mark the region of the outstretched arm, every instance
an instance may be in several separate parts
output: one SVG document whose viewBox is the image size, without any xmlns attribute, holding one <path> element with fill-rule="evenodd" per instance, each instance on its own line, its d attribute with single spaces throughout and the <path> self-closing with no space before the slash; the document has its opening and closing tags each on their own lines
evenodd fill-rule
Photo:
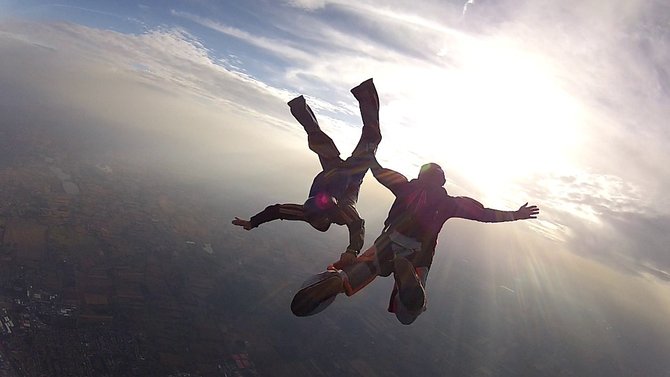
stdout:
<svg viewBox="0 0 670 377">
<path fill-rule="evenodd" d="M 255 215 L 249 220 L 242 219 L 237 217 L 232 221 L 233 225 L 241 226 L 246 230 L 250 230 L 264 223 L 272 221 L 277 219 L 288 220 L 306 221 L 305 219 L 302 205 L 298 204 L 276 204 L 267 207 L 262 211 Z"/>
<path fill-rule="evenodd" d="M 235 218 L 232 222 L 233 225 L 239 226 L 246 230 L 250 230 L 253 228 L 250 221 L 237 217 L 235 217 Z"/>
<path fill-rule="evenodd" d="M 483 222 L 502 222 L 536 218 L 539 213 L 539 209 L 536 205 L 529 206 L 527 202 L 515 211 L 504 211 L 490 208 L 486 208 L 479 202 L 471 198 L 465 197 L 455 197 L 454 202 L 455 206 L 453 216 Z"/>
<path fill-rule="evenodd" d="M 400 187 L 404 184 L 408 182 L 408 179 L 403 175 L 391 169 L 383 168 L 376 159 L 376 157 L 372 159 L 370 168 L 374 176 L 380 183 L 386 187 L 393 193 L 397 195 Z"/>
</svg>

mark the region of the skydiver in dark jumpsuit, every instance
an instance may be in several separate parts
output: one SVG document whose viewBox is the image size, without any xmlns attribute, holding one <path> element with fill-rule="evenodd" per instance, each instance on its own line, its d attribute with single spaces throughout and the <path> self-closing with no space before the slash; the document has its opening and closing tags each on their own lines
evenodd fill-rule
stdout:
<svg viewBox="0 0 670 377">
<path fill-rule="evenodd" d="M 269 206 L 259 213 L 246 220 L 237 217 L 231 222 L 248 230 L 253 229 L 264 223 L 278 219 L 305 221 L 321 232 L 325 232 L 331 224 L 346 225 L 349 231 L 349 244 L 340 257 L 340 264 L 345 265 L 352 263 L 360 252 L 364 242 L 364 222 L 356 209 L 359 192 L 364 176 L 375 159 L 375 154 L 381 139 L 379 120 L 379 101 L 377 92 L 372 79 L 368 79 L 350 91 L 358 101 L 363 124 L 360 140 L 349 158 L 342 160 L 338 149 L 332 139 L 321 130 L 314 114 L 302 95 L 288 102 L 292 114 L 307 132 L 309 148 L 318 155 L 322 170 L 314 179 L 306 201 L 302 204 L 276 204 Z"/>
<path fill-rule="evenodd" d="M 468 197 L 457 197 L 449 195 L 443 186 L 446 182 L 444 173 L 439 165 L 431 163 L 422 166 L 417 179 L 409 180 L 399 172 L 383 168 L 376 162 L 370 167 L 376 179 L 393 193 L 396 198 L 385 221 L 383 231 L 371 247 L 351 264 L 345 266 L 331 265 L 327 271 L 313 276 L 305 282 L 292 301 L 291 308 L 296 316 L 307 316 L 315 314 L 327 307 L 339 292 L 351 296 L 366 286 L 378 276 L 394 275 L 395 283 L 388 309 L 404 324 L 411 324 L 426 308 L 425 286 L 428 272 L 432 263 L 439 234 L 444 223 L 451 218 L 460 218 L 490 223 L 512 221 L 537 218 L 539 207 L 525 204 L 515 211 L 504 211 L 484 207 L 480 202 Z"/>
</svg>

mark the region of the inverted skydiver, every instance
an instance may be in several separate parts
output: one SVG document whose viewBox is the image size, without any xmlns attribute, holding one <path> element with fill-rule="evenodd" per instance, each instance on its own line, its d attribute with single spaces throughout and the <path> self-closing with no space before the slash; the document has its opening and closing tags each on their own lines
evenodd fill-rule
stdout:
<svg viewBox="0 0 670 377">
<path fill-rule="evenodd" d="M 292 114 L 307 132 L 309 148 L 318 155 L 322 168 L 321 172 L 316 175 L 309 191 L 308 199 L 302 204 L 273 204 L 247 220 L 236 217 L 232 223 L 248 230 L 275 219 L 305 221 L 318 230 L 324 232 L 333 224 L 346 225 L 349 231 L 349 244 L 340 256 L 339 265 L 351 264 L 360 252 L 364 242 L 364 221 L 360 216 L 356 208 L 360 187 L 367 171 L 375 160 L 374 156 L 381 139 L 379 120 L 379 101 L 377 91 L 371 78 L 350 90 L 359 103 L 363 126 L 360 139 L 349 158 L 342 160 L 338 149 L 332 139 L 321 130 L 315 116 L 302 95 L 288 102 Z"/>
</svg>

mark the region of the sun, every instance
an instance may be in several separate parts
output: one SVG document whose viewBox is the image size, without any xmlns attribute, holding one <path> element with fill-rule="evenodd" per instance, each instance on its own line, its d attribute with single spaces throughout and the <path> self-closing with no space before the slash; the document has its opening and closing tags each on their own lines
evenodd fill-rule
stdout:
<svg viewBox="0 0 670 377">
<path fill-rule="evenodd" d="M 578 101 L 563 89 L 552 66 L 539 57 L 510 47 L 489 45 L 484 48 L 472 49 L 465 65 L 445 71 L 441 85 L 433 85 L 434 90 L 421 100 L 423 110 L 428 109 L 433 111 L 416 111 L 423 117 L 418 123 L 426 125 L 422 132 L 428 135 L 422 142 L 430 155 L 443 162 L 486 192 L 495 192 L 499 187 L 512 184 L 534 174 L 560 168 L 567 163 L 580 142 L 579 127 L 582 115 Z"/>
</svg>

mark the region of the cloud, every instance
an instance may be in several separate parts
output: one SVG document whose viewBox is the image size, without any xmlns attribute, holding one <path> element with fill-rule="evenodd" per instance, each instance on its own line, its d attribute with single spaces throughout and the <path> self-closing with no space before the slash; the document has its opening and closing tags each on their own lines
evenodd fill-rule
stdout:
<svg viewBox="0 0 670 377">
<path fill-rule="evenodd" d="M 662 272 L 670 270 L 670 257 L 666 246 L 670 240 L 668 233 L 664 230 L 670 226 L 670 217 L 664 208 L 658 208 L 645 188 L 638 186 L 617 176 L 582 172 L 581 174 L 552 176 L 548 175 L 538 180 L 536 185 L 529 189 L 529 195 L 537 199 L 542 210 L 540 219 L 528 225 L 547 238 L 561 242 L 568 250 L 624 271 L 639 274 L 648 274 L 663 279 Z"/>
<path fill-rule="evenodd" d="M 285 3 L 292 7 L 299 8 L 305 10 L 312 11 L 318 9 L 324 8 L 329 1 L 323 0 L 286 0 Z"/>
<path fill-rule="evenodd" d="M 241 40 L 253 46 L 272 53 L 281 58 L 293 62 L 305 62 L 312 58 L 309 54 L 299 49 L 293 48 L 288 41 L 255 36 L 245 31 L 205 18 L 186 12 L 172 10 L 171 14 L 178 17 L 184 18 L 216 31 Z"/>
<path fill-rule="evenodd" d="M 278 104 L 290 99 L 293 94 L 287 91 L 269 86 L 242 72 L 228 70 L 210 57 L 209 52 L 197 39 L 182 29 L 155 29 L 139 35 L 124 34 L 115 32 L 89 28 L 72 24 L 45 24 L 17 23 L 0 26 L 7 33 L 56 49 L 61 54 L 71 54 L 87 60 L 94 60 L 102 67 L 114 70 L 136 70 L 139 66 L 147 82 L 169 82 L 184 90 L 194 93 L 214 101 L 225 101 L 230 104 L 235 104 L 246 111 L 253 112 L 260 100 L 262 105 L 273 101 Z M 286 119 L 285 113 L 268 114 L 268 119 L 276 123 L 278 119 Z"/>
<path fill-rule="evenodd" d="M 617 263 L 638 272 L 644 269 L 635 259 L 640 259 L 662 269 L 667 269 L 668 263 L 662 244 L 668 237 L 655 224 L 667 224 L 670 204 L 664 189 L 670 184 L 670 170 L 661 168 L 668 163 L 666 148 L 670 140 L 666 122 L 670 114 L 666 66 L 670 65 L 670 47 L 667 43 L 670 7 L 662 1 L 618 1 L 606 4 L 598 1 L 535 2 L 521 1 L 475 1 L 467 2 L 464 30 L 476 32 L 478 40 L 509 40 L 519 48 L 538 56 L 550 67 L 551 77 L 577 103 L 575 123 L 571 125 L 579 138 L 571 149 L 562 154 L 563 164 L 533 176 L 525 186 L 530 196 L 536 197 L 544 204 L 542 217 L 549 221 L 544 229 L 564 239 L 582 255 L 598 256 L 599 260 Z"/>
<path fill-rule="evenodd" d="M 266 179 L 280 171 L 295 169 L 294 180 L 285 180 L 270 186 L 292 198 L 304 196 L 302 182 L 307 186 L 318 167 L 318 162 L 306 148 L 302 129 L 294 122 L 282 97 L 287 94 L 246 77 L 224 70 L 203 57 L 204 49 L 184 33 L 176 30 L 155 31 L 142 35 L 126 35 L 67 24 L 2 23 L 0 27 L 0 55 L 5 56 L 0 63 L 0 82 L 4 90 L 0 94 L 1 131 L 10 133 L 18 127 L 43 133 L 53 147 L 45 147 L 44 152 L 60 158 L 70 152 L 83 164 L 114 161 L 147 169 L 147 181 L 159 174 L 204 186 L 215 184 L 248 199 L 261 192 L 263 197 L 270 195 Z M 200 80 L 208 80 L 210 86 L 202 86 Z M 281 161 L 271 161 L 281 154 Z"/>
<path fill-rule="evenodd" d="M 173 14 L 245 42 L 263 54 L 270 54 L 284 60 L 284 67 L 275 71 L 285 85 L 308 95 L 317 109 L 326 110 L 333 116 L 327 123 L 337 123 L 342 121 L 359 123 L 358 112 L 347 89 L 368 78 L 373 76 L 383 91 L 382 99 L 384 103 L 395 102 L 411 93 L 419 91 L 428 84 L 435 85 L 438 78 L 433 73 L 439 70 L 439 65 L 422 60 L 415 53 L 420 40 L 426 41 L 426 33 L 404 33 L 417 39 L 387 38 L 384 42 L 374 39 L 364 31 L 341 24 L 325 22 L 316 14 L 289 14 L 278 12 L 272 19 L 273 27 L 283 32 L 284 38 L 270 38 L 257 35 L 209 19 L 174 10 Z M 382 33 L 402 27 L 413 27 L 422 23 L 418 17 L 403 16 L 401 12 L 375 10 L 369 6 L 352 3 L 337 2 L 333 6 L 345 14 L 357 17 L 357 24 L 371 24 Z M 393 117 L 387 117 L 388 126 L 400 130 L 408 127 L 411 121 L 402 111 L 395 111 Z M 389 140 L 406 138 L 408 132 L 400 132 L 390 136 Z M 422 54 L 434 57 L 441 44 L 430 51 L 423 50 Z M 346 138 L 344 144 L 353 144 L 353 138 Z"/>
<path fill-rule="evenodd" d="M 464 3 L 449 7 L 438 1 L 411 5 L 397 0 L 383 3 L 353 1 L 291 2 L 292 10 L 281 6 L 264 27 L 247 30 L 189 12 L 173 10 L 171 14 L 241 41 L 261 57 L 268 55 L 282 60 L 272 67 L 272 85 L 256 77 L 243 62 L 216 61 L 208 47 L 184 28 L 158 28 L 141 35 L 128 35 L 64 25 L 30 31 L 24 24 L 19 34 L 39 44 L 60 49 L 73 48 L 112 67 L 138 70 L 148 81 L 164 80 L 212 101 L 218 101 L 283 127 L 292 127 L 283 102 L 303 92 L 344 153 L 358 136 L 350 126 L 360 123 L 356 107 L 347 89 L 370 76 L 375 78 L 381 96 L 384 139 L 379 151 L 380 159 L 407 174 L 414 175 L 415 165 L 428 159 L 444 162 L 462 187 L 473 188 L 477 172 L 486 172 L 492 189 L 503 191 L 492 177 L 517 179 L 513 196 L 541 200 L 544 218 L 535 229 L 553 239 L 570 240 L 571 244 L 595 247 L 581 229 L 615 228 L 608 215 L 618 215 L 634 229 L 647 218 L 662 219 L 670 213 L 670 201 L 664 191 L 670 182 L 670 172 L 658 167 L 667 164 L 666 147 L 670 139 L 665 122 L 670 116 L 668 101 L 669 32 L 662 22 L 669 12 L 663 2 L 619 2 L 607 7 L 596 1 L 536 2 L 509 0 L 501 2 L 473 1 L 466 10 L 465 25 L 458 22 Z M 520 160 L 504 153 L 516 143 L 533 146 L 532 171 L 524 172 L 514 166 Z M 475 33 L 469 26 L 477 6 L 484 15 Z M 666 263 L 655 252 L 648 263 Z M 624 248 L 621 254 L 634 255 L 633 248 Z M 513 128 L 519 123 L 529 124 L 524 128 Z"/>
</svg>

